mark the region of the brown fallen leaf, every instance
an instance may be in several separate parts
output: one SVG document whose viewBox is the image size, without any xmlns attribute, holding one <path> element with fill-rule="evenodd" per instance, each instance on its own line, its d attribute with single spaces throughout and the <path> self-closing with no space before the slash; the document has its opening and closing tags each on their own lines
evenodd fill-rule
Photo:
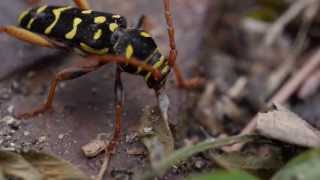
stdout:
<svg viewBox="0 0 320 180">
<path fill-rule="evenodd" d="M 34 167 L 43 175 L 44 179 L 65 180 L 89 180 L 90 178 L 88 177 L 82 172 L 77 168 L 70 163 L 64 160 L 45 153 L 38 152 L 32 151 L 28 151 L 30 152 L 23 153 L 21 154 L 25 160 L 29 162 Z"/>
<path fill-rule="evenodd" d="M 78 169 L 68 162 L 45 153 L 43 153 L 32 151 L 24 152 L 19 154 L 12 152 L 4 151 L 0 151 L 0 180 L 3 177 L 11 179 L 32 180 L 41 180 L 45 179 L 50 180 L 50 179 L 59 180 L 89 180 L 90 178 L 85 175 Z"/>
<path fill-rule="evenodd" d="M 86 157 L 94 157 L 96 156 L 103 151 L 104 151 L 108 143 L 104 140 L 99 139 L 95 139 L 93 140 L 87 144 L 81 147 L 82 152 L 83 152 Z"/>
<path fill-rule="evenodd" d="M 0 151 L 0 177 L 8 177 L 6 178 L 0 178 L 1 179 L 5 179 L 10 178 L 15 179 L 30 180 L 28 179 L 37 180 L 41 180 L 44 178 L 43 177 L 39 171 L 28 162 L 20 155 L 12 152 L 6 151 Z"/>
<path fill-rule="evenodd" d="M 269 171 L 276 170 L 281 167 L 284 163 L 282 159 L 281 151 L 280 151 L 276 148 L 268 148 L 268 149 L 267 153 L 262 153 L 258 151 L 256 152 L 229 152 L 219 153 L 215 151 L 210 151 L 209 153 L 209 157 L 215 162 L 222 167 L 229 170 L 239 169 L 243 170 L 252 171 L 258 171 L 262 170 L 265 171 Z"/>
<path fill-rule="evenodd" d="M 276 109 L 266 113 L 259 113 L 257 117 L 257 131 L 261 134 L 268 137 L 272 138 L 289 143 L 309 147 L 320 147 L 320 132 L 309 124 L 308 122 L 302 119 L 297 115 L 284 107 L 280 105 L 275 105 Z"/>
</svg>

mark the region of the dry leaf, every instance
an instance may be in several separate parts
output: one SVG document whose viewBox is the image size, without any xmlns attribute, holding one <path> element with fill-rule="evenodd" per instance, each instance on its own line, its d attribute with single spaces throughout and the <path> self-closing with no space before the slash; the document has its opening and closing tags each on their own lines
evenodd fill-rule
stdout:
<svg viewBox="0 0 320 180">
<path fill-rule="evenodd" d="M 320 164 L 320 150 L 318 149 L 312 149 L 297 156 L 291 160 L 289 162 L 286 166 L 277 172 L 272 178 L 272 180 L 316 180 L 320 179 L 320 170 L 319 172 Z"/>
<path fill-rule="evenodd" d="M 283 162 L 281 152 L 276 150 L 273 150 L 266 154 L 253 153 L 237 152 L 224 153 L 210 152 L 210 158 L 211 158 L 218 164 L 224 168 L 230 170 L 236 169 L 247 170 L 255 171 L 262 170 L 273 170 L 277 169 L 283 165 Z"/>
<path fill-rule="evenodd" d="M 320 132 L 298 116 L 298 115 L 279 105 L 276 105 L 276 109 L 267 113 L 259 113 L 257 119 L 257 129 L 262 135 L 286 142 L 302 146 L 311 147 L 320 147 Z"/>
<path fill-rule="evenodd" d="M 44 176 L 44 179 L 61 180 L 86 180 L 90 179 L 90 178 L 83 174 L 80 170 L 76 168 L 70 163 L 64 160 L 60 159 L 57 158 L 48 154 L 35 152 L 31 151 L 29 152 L 21 154 L 24 158 Z"/>
<path fill-rule="evenodd" d="M 109 142 L 107 142 L 104 140 L 99 139 L 95 139 L 93 140 L 87 144 L 81 147 L 82 152 L 83 152 L 86 157 L 94 157 L 98 155 L 100 153 L 105 150 L 106 147 Z"/>
<path fill-rule="evenodd" d="M 33 180 L 42 180 L 43 178 L 39 171 L 35 168 L 20 155 L 12 152 L 4 151 L 0 151 L 0 179 L 7 179 L 3 177 L 11 177 L 12 179 Z"/>
</svg>

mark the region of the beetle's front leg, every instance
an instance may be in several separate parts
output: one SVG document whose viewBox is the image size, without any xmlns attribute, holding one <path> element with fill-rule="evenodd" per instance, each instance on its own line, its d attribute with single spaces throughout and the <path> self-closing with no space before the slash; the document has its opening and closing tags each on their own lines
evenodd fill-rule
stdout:
<svg viewBox="0 0 320 180">
<path fill-rule="evenodd" d="M 113 154 L 115 153 L 117 146 L 117 145 L 120 141 L 122 125 L 121 127 L 121 118 L 123 110 L 124 94 L 123 86 L 122 82 L 121 77 L 122 70 L 117 65 L 115 82 L 114 86 L 115 102 L 115 118 L 114 129 L 112 137 L 105 151 L 106 155 L 102 166 L 96 179 L 97 180 L 102 180 L 108 167 Z"/>
<path fill-rule="evenodd" d="M 40 3 L 41 0 L 27 0 L 27 3 L 31 5 L 33 5 L 39 3 Z"/>
<path fill-rule="evenodd" d="M 177 56 L 177 52 L 175 38 L 175 31 L 172 14 L 171 13 L 171 0 L 163 0 L 164 6 L 164 12 L 167 24 L 168 35 L 169 37 L 169 42 L 170 50 L 168 58 L 168 62 L 174 73 L 177 81 L 177 84 L 179 88 L 190 89 L 198 87 L 204 84 L 204 79 L 196 77 L 197 78 L 187 79 L 189 80 L 184 79 L 180 69 L 176 63 Z"/>
<path fill-rule="evenodd" d="M 88 1 L 86 0 L 74 0 L 74 2 L 79 8 L 83 10 L 87 10 L 90 9 L 90 6 Z"/>
</svg>

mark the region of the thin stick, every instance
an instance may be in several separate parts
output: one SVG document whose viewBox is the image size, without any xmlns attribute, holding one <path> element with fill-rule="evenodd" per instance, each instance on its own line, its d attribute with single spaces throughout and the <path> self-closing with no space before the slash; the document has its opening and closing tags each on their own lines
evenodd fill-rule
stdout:
<svg viewBox="0 0 320 180">
<path fill-rule="evenodd" d="M 97 177 L 96 180 L 103 180 L 103 178 L 107 169 L 108 169 L 108 166 L 112 156 L 112 154 L 107 154 L 104 159 L 103 162 L 103 163 L 100 169 Z"/>
<path fill-rule="evenodd" d="M 315 53 L 308 61 L 280 90 L 268 101 L 268 105 L 270 105 L 274 103 L 278 104 L 282 104 L 288 100 L 289 98 L 305 80 L 306 78 L 320 66 L 320 48 L 318 48 Z M 257 115 L 256 115 L 241 132 L 240 135 L 243 135 L 252 133 L 256 128 L 257 122 Z M 243 144 L 236 144 L 229 149 L 228 150 L 232 151 L 236 151 L 242 148 Z"/>
<path fill-rule="evenodd" d="M 264 44 L 268 46 L 272 44 L 274 41 L 281 33 L 286 25 L 299 15 L 304 9 L 313 3 L 318 2 L 315 0 L 298 0 L 293 4 L 292 4 L 288 10 L 279 18 L 277 20 L 270 28 L 267 32 L 268 32 L 265 37 L 264 42 Z"/>
</svg>

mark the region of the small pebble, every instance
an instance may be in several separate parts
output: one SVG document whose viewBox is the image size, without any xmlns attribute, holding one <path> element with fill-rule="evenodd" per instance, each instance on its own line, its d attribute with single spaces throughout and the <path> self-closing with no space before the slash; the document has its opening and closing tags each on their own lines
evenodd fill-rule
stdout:
<svg viewBox="0 0 320 180">
<path fill-rule="evenodd" d="M 7 100 L 11 97 L 10 96 L 8 93 L 3 93 L 1 96 L 2 99 Z"/>
<path fill-rule="evenodd" d="M 66 83 L 62 82 L 60 83 L 59 84 L 59 88 L 63 89 L 64 88 L 66 87 Z"/>
<path fill-rule="evenodd" d="M 136 141 L 138 136 L 138 134 L 136 133 L 133 133 L 126 135 L 126 143 L 132 143 Z"/>
<path fill-rule="evenodd" d="M 10 130 L 10 134 L 12 135 L 17 131 L 14 130 Z"/>
<path fill-rule="evenodd" d="M 105 150 L 106 147 L 108 142 L 102 141 L 104 140 L 95 139 L 93 140 L 87 144 L 81 147 L 82 151 L 86 157 L 94 157 L 96 156 L 104 150 Z"/>
<path fill-rule="evenodd" d="M 23 136 L 29 136 L 30 134 L 30 132 L 26 131 L 25 130 L 23 134 L 25 135 Z"/>
<path fill-rule="evenodd" d="M 143 129 L 144 133 L 148 134 L 152 133 L 153 130 L 152 127 L 147 127 Z"/>
<path fill-rule="evenodd" d="M 59 134 L 58 136 L 58 140 L 59 138 L 60 140 L 64 138 L 64 134 Z"/>
<path fill-rule="evenodd" d="M 91 89 L 92 94 L 97 94 L 98 90 L 98 89 L 94 87 L 92 88 Z"/>
<path fill-rule="evenodd" d="M 11 106 L 8 106 L 7 111 L 11 114 L 12 114 L 14 110 L 14 106 L 13 105 L 9 105 Z"/>
<path fill-rule="evenodd" d="M 13 117 L 11 116 L 5 116 L 4 118 L 0 119 L 0 122 L 4 122 L 8 125 L 14 124 L 17 120 Z"/>
<path fill-rule="evenodd" d="M 10 93 L 8 89 L 4 88 L 0 89 L 0 98 L 6 100 L 10 98 Z"/>
<path fill-rule="evenodd" d="M 41 143 L 45 142 L 47 138 L 46 136 L 41 136 L 40 138 L 39 136 L 38 142 Z"/>
<path fill-rule="evenodd" d="M 27 74 L 27 78 L 33 78 L 34 77 L 36 73 L 33 71 L 29 71 Z"/>
<path fill-rule="evenodd" d="M 205 162 L 202 160 L 196 160 L 195 162 L 195 166 L 197 169 L 201 169 L 205 166 Z"/>
<path fill-rule="evenodd" d="M 13 81 L 11 85 L 11 88 L 15 91 L 19 91 L 20 89 L 20 85 L 17 81 Z"/>
</svg>

